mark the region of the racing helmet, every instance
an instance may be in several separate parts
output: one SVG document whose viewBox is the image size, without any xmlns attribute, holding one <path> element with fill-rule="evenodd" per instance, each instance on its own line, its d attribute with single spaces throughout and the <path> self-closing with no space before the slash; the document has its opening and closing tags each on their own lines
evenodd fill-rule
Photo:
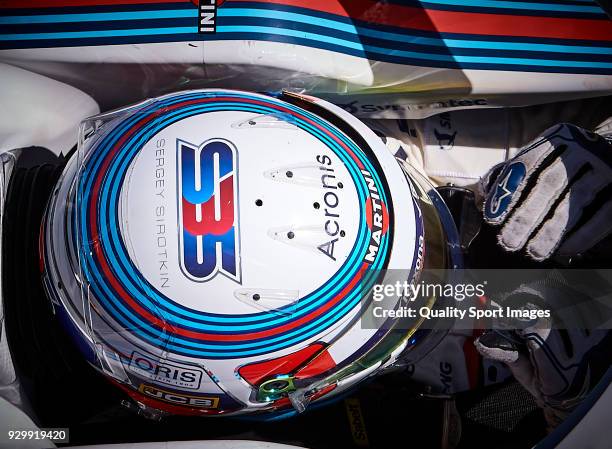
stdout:
<svg viewBox="0 0 612 449">
<path fill-rule="evenodd" d="M 325 403 L 381 371 L 428 351 L 438 338 L 432 330 L 419 329 L 420 321 L 374 327 L 361 325 L 370 290 L 387 270 L 404 270 L 406 280 L 416 280 L 424 267 L 447 268 L 456 266 L 452 225 L 432 187 L 405 163 L 399 163 L 370 129 L 342 109 L 319 99 L 288 93 L 265 95 L 238 91 L 206 89 L 174 93 L 85 120 L 81 125 L 77 152 L 69 159 L 48 203 L 41 235 L 43 279 L 56 316 L 89 363 L 131 398 L 131 403 L 147 416 L 180 415 L 243 415 L 282 416 L 302 411 L 309 403 Z M 435 307 L 435 297 L 426 306 Z"/>
</svg>

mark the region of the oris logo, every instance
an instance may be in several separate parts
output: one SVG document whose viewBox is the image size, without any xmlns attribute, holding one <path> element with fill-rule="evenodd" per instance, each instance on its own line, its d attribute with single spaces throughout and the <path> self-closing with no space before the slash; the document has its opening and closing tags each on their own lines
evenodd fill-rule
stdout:
<svg viewBox="0 0 612 449">
<path fill-rule="evenodd" d="M 194 367 L 190 367 L 151 358 L 143 355 L 137 352 L 133 352 L 128 368 L 133 372 L 141 376 L 156 382 L 188 389 L 199 389 L 202 377 L 202 371 Z"/>
<path fill-rule="evenodd" d="M 237 150 L 230 141 L 215 138 L 209 140 L 198 146 L 177 139 L 178 179 L 178 212 L 180 266 L 185 275 L 196 282 L 206 282 L 219 273 L 241 284 L 241 277 L 239 255 L 239 232 L 237 194 Z"/>
</svg>

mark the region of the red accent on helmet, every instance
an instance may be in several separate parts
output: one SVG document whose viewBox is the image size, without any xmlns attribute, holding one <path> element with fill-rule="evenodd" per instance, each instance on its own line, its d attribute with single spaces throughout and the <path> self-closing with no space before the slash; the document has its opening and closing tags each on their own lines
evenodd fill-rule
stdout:
<svg viewBox="0 0 612 449">
<path fill-rule="evenodd" d="M 315 343 L 294 353 L 284 356 L 266 361 L 243 366 L 238 369 L 238 374 L 250 384 L 256 387 L 262 380 L 275 375 L 284 374 L 288 374 L 293 372 L 310 360 L 317 354 L 324 349 L 324 345 L 320 343 Z"/>
<path fill-rule="evenodd" d="M 311 361 L 303 368 L 299 370 L 296 374 L 296 379 L 304 379 L 316 376 L 321 374 L 336 366 L 335 362 L 329 353 L 327 349 L 320 353 Z"/>
</svg>

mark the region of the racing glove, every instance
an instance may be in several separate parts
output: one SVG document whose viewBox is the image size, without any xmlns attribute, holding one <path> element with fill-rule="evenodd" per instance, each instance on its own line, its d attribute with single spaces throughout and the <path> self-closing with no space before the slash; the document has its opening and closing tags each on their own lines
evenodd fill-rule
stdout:
<svg viewBox="0 0 612 449">
<path fill-rule="evenodd" d="M 542 261 L 552 258 L 569 261 L 573 258 L 582 256 L 612 232 L 612 143 L 599 135 L 569 124 L 560 124 L 548 129 L 545 133 L 523 149 L 512 159 L 496 166 L 484 177 L 478 189 L 483 206 L 484 221 L 495 229 L 498 244 L 507 252 L 517 253 L 523 251 L 533 260 Z"/>
<path fill-rule="evenodd" d="M 610 313 L 589 298 L 583 288 L 574 288 L 576 279 L 570 280 L 556 272 L 551 272 L 546 278 L 522 285 L 493 302 L 493 306 L 530 312 L 533 318 L 501 318 L 492 323 L 492 329 L 485 332 L 473 343 L 483 357 L 506 364 L 517 381 L 531 393 L 544 412 L 544 416 L 549 426 L 553 428 L 566 418 L 588 394 L 610 366 L 610 355 L 612 351 L 612 334 L 599 323 Z M 597 282 L 595 273 L 588 281 Z M 583 270 L 575 276 L 584 276 Z M 549 316 L 541 312 L 550 311 Z"/>
</svg>

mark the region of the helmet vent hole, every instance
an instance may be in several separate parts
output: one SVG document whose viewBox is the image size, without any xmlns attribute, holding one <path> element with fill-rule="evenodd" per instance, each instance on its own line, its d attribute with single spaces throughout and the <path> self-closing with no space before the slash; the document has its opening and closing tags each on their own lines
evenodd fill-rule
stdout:
<svg viewBox="0 0 612 449">
<path fill-rule="evenodd" d="M 315 209 L 319 209 L 320 207 L 320 203 L 316 202 L 315 203 L 314 201 L 313 206 Z"/>
<path fill-rule="evenodd" d="M 293 172 L 291 171 L 287 171 L 286 173 L 286 177 L 288 178 L 292 178 L 293 176 Z"/>
<path fill-rule="evenodd" d="M 261 207 L 263 205 L 263 201 L 261 199 L 257 199 L 255 202 L 256 206 Z"/>
<path fill-rule="evenodd" d="M 253 294 L 252 298 L 255 302 L 256 301 L 260 300 L 260 295 L 258 294 Z"/>
<path fill-rule="evenodd" d="M 250 125 L 256 125 L 256 122 L 253 120 L 249 120 L 248 123 Z"/>
<path fill-rule="evenodd" d="M 343 184 L 342 182 L 338 182 L 337 186 L 340 190 L 341 189 L 343 188 Z"/>
<path fill-rule="evenodd" d="M 287 237 L 290 239 L 293 239 L 295 236 L 294 232 L 290 231 L 287 233 Z"/>
<path fill-rule="evenodd" d="M 344 230 L 341 230 L 340 232 L 340 236 L 343 237 L 345 237 L 346 234 Z"/>
</svg>

